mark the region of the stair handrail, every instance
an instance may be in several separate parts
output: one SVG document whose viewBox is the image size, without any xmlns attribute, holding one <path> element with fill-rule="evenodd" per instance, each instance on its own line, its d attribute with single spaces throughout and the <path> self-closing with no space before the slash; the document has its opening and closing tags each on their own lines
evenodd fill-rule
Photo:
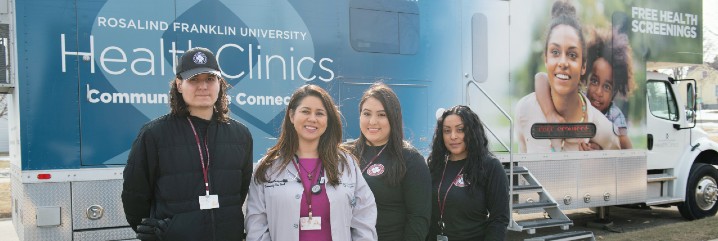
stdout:
<svg viewBox="0 0 718 241">
<path fill-rule="evenodd" d="M 508 119 L 509 123 L 509 130 L 510 134 L 508 147 L 488 126 L 486 128 L 503 147 L 509 151 L 509 197 L 512 197 L 514 183 L 513 182 L 514 171 L 513 154 L 512 148 L 514 135 L 513 130 L 514 127 L 513 120 L 509 114 L 473 79 L 469 79 L 466 85 L 466 104 L 472 103 L 470 102 L 469 87 L 471 84 L 475 85 L 488 100 Z M 513 220 L 513 215 L 510 214 L 513 213 L 513 204 L 511 198 L 509 198 L 509 216 L 510 220 Z M 515 222 L 509 221 L 510 226 L 513 226 Z"/>
</svg>

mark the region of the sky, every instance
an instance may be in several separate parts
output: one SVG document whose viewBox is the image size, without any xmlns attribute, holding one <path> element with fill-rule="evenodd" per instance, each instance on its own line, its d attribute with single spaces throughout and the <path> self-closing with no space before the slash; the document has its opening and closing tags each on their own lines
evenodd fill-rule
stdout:
<svg viewBox="0 0 718 241">
<path fill-rule="evenodd" d="M 704 32 L 704 50 L 707 46 L 711 46 L 704 54 L 704 62 L 712 61 L 718 53 L 718 14 L 716 10 L 718 7 L 718 0 L 703 0 Z"/>
</svg>

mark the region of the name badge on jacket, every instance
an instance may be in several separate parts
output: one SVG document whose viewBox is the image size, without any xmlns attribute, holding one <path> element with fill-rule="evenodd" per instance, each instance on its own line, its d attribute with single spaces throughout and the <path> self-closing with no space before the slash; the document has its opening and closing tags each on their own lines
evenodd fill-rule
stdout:
<svg viewBox="0 0 718 241">
<path fill-rule="evenodd" d="M 321 230 L 321 217 L 301 217 L 300 220 L 300 229 L 303 230 Z"/>
<path fill-rule="evenodd" d="M 199 201 L 200 209 L 203 210 L 210 209 L 219 208 L 218 195 L 207 195 L 203 196 L 199 196 Z"/>
</svg>

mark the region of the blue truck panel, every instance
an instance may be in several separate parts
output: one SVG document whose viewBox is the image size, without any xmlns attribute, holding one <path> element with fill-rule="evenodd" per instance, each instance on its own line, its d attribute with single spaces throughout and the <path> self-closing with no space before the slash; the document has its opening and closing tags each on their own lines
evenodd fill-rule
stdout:
<svg viewBox="0 0 718 241">
<path fill-rule="evenodd" d="M 64 44 L 73 49 L 78 43 L 74 40 L 77 33 L 77 15 L 75 1 L 21 1 L 16 3 L 17 11 L 17 46 L 19 50 L 18 65 L 18 87 L 20 91 L 20 120 L 22 145 L 23 169 L 54 169 L 80 166 L 80 117 L 79 113 L 78 58 L 69 56 L 66 60 L 66 72 L 61 72 L 60 52 L 60 37 L 63 33 L 71 39 Z"/>
<path fill-rule="evenodd" d="M 447 68 L 441 71 L 423 68 L 436 63 L 429 57 L 446 52 L 424 51 L 422 46 L 442 43 L 445 38 L 421 40 L 422 13 L 417 2 L 399 1 L 386 5 L 379 1 L 324 1 L 308 3 L 301 1 L 221 1 L 217 0 L 181 1 L 78 1 L 62 0 L 58 1 L 17 1 L 17 36 L 19 56 L 18 83 L 20 91 L 22 170 L 69 169 L 123 165 L 133 140 L 143 124 L 168 112 L 168 82 L 174 78 L 175 60 L 188 48 L 198 46 L 209 48 L 217 54 L 225 77 L 232 87 L 229 91 L 231 116 L 246 124 L 255 137 L 255 161 L 276 141 L 288 98 L 295 88 L 307 83 L 320 85 L 330 91 L 345 117 L 345 139 L 358 137 L 358 99 L 370 82 L 381 81 L 396 85 L 397 94 L 422 98 L 402 99 L 405 115 L 413 120 L 406 123 L 407 137 L 426 151 L 433 131 L 433 107 L 428 103 L 429 87 L 436 76 L 442 76 L 441 81 L 449 81 L 445 74 L 448 70 L 460 78 L 458 59 L 443 63 Z M 457 96 L 431 104 L 458 103 L 461 99 Z M 391 21 L 383 31 L 374 27 L 383 21 Z"/>
<path fill-rule="evenodd" d="M 66 169 L 119 166 L 124 164 L 132 142 L 143 124 L 168 112 L 168 82 L 174 78 L 175 60 L 188 48 L 202 46 L 216 52 L 226 80 L 232 87 L 229 91 L 231 116 L 247 125 L 255 138 L 254 160 L 258 159 L 276 141 L 286 102 L 294 89 L 307 83 L 320 85 L 330 91 L 345 117 L 345 140 L 359 136 L 357 102 L 367 84 L 381 80 L 393 86 L 400 97 L 405 118 L 405 136 L 427 155 L 438 110 L 458 104 L 467 104 L 472 80 L 481 81 L 503 110 L 511 112 L 518 99 L 533 91 L 533 74 L 545 71 L 541 39 L 550 16 L 551 1 L 536 2 L 536 11 L 527 14 L 525 0 L 511 3 L 490 1 L 462 1 L 458 2 L 395 0 L 302 1 L 298 0 L 160 0 L 156 1 L 138 0 L 117 1 L 101 0 L 16 1 L 17 83 L 20 93 L 22 170 Z M 665 56 L 682 55 L 678 60 L 687 63 L 697 62 L 701 36 L 697 22 L 701 4 L 682 4 L 606 1 L 603 12 L 591 7 L 589 1 L 576 1 L 579 16 L 599 16 L 595 22 L 583 22 L 588 27 L 609 28 L 613 22 L 629 21 L 637 26 L 624 25 L 624 31 L 631 31 L 636 79 L 641 79 L 645 60 L 667 61 Z M 617 105 L 625 109 L 635 147 L 644 147 L 642 92 Z M 476 107 L 485 114 L 482 119 L 499 133 L 497 138 L 508 143 L 510 135 L 508 119 L 482 99 Z M 675 10 L 660 24 L 683 31 L 654 33 L 647 15 L 636 12 L 651 12 L 664 5 L 675 5 Z M 660 44 L 655 41 L 674 43 L 689 41 L 685 44 Z M 513 15 L 510 25 L 506 15 Z"/>
</svg>

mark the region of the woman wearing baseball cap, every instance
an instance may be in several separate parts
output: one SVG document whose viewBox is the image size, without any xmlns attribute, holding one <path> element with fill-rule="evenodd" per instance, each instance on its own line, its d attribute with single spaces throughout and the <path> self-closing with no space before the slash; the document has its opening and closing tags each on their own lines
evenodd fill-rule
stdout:
<svg viewBox="0 0 718 241">
<path fill-rule="evenodd" d="M 212 52 L 205 48 L 192 48 L 182 55 L 176 69 L 177 77 L 170 82 L 170 113 L 149 122 L 143 126 L 132 146 L 124 172 L 122 199 L 127 221 L 137 233 L 137 238 L 143 240 L 242 240 L 244 215 L 242 209 L 252 172 L 252 137 L 247 127 L 229 117 L 227 90 L 229 86 L 223 78 L 216 58 Z"/>
</svg>

